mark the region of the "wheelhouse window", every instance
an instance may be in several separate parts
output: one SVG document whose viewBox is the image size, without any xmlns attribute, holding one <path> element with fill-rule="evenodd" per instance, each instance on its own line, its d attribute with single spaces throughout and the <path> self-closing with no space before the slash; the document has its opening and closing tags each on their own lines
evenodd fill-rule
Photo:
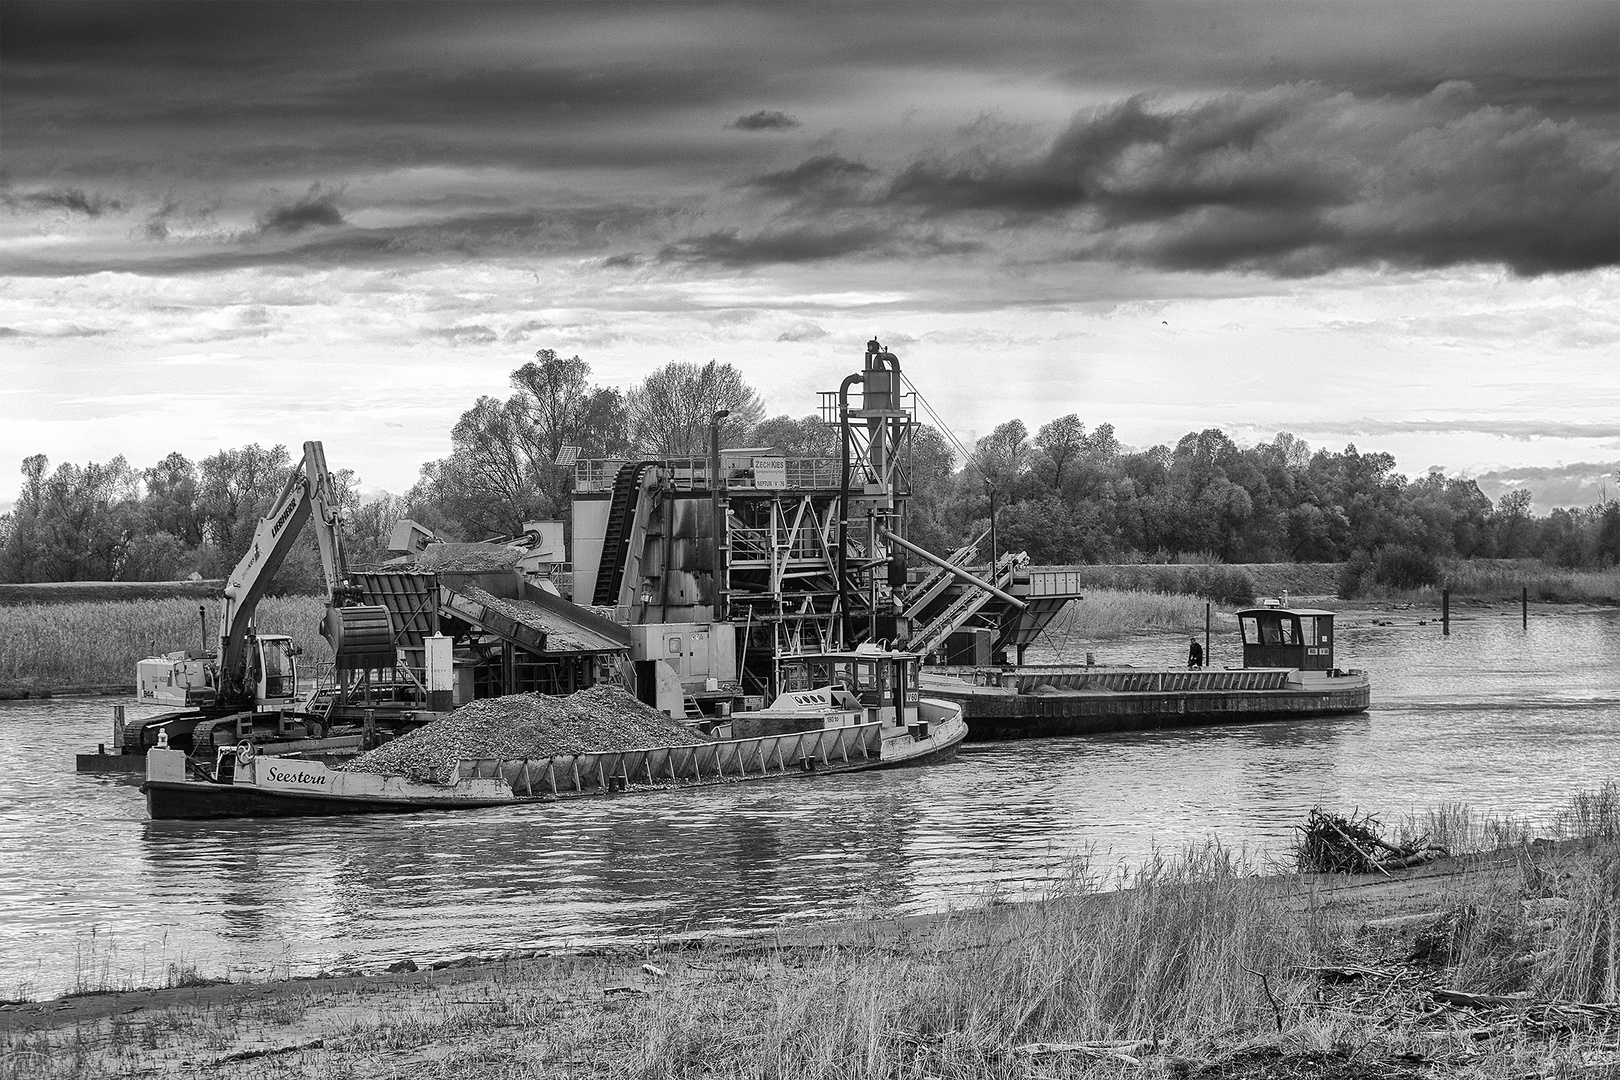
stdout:
<svg viewBox="0 0 1620 1080">
<path fill-rule="evenodd" d="M 1245 645 L 1257 645 L 1261 643 L 1258 618 L 1252 616 L 1245 616 L 1240 619 L 1242 638 Z"/>
</svg>

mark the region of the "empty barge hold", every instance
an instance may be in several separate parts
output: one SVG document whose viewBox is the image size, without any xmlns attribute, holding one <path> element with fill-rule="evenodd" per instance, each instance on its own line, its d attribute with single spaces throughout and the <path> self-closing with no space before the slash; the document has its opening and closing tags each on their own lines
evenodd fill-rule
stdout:
<svg viewBox="0 0 1620 1080">
<path fill-rule="evenodd" d="M 968 734 L 958 705 L 940 701 L 920 701 L 916 722 L 869 721 L 867 711 L 836 687 L 785 697 L 760 714 L 737 714 L 733 723 L 757 716 L 755 728 L 773 733 L 751 737 L 627 751 L 573 754 L 544 757 L 462 759 L 441 775 L 408 776 L 336 770 L 314 761 L 256 755 L 250 747 L 221 747 L 213 779 L 186 779 L 186 754 L 162 748 L 148 750 L 147 779 L 142 787 L 152 819 L 194 819 L 337 815 L 479 808 L 550 802 L 562 799 L 916 766 L 948 760 Z"/>
<path fill-rule="evenodd" d="M 1365 671 L 1335 668 L 1332 611 L 1268 606 L 1237 612 L 1244 651 L 1244 667 L 1220 670 L 1053 666 L 979 670 L 966 675 L 923 674 L 922 687 L 930 695 L 961 704 L 974 741 L 1093 734 L 1172 727 L 1246 723 L 1350 714 L 1366 710 L 1370 703 L 1370 679 Z"/>
</svg>

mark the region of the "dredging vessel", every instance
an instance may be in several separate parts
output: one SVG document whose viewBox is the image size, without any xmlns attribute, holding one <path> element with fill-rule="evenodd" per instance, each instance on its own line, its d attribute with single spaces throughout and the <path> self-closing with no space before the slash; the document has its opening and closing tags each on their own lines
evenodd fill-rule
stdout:
<svg viewBox="0 0 1620 1080">
<path fill-rule="evenodd" d="M 142 787 L 152 819 L 314 816 L 472 809 L 550 802 L 562 799 L 919 766 L 950 759 L 968 732 L 958 704 L 918 697 L 918 657 L 868 646 L 847 653 L 785 658 L 785 665 L 812 678 L 840 679 L 810 690 L 786 692 L 767 709 L 736 714 L 718 726 L 713 740 L 632 750 L 529 757 L 463 758 L 440 774 L 405 775 L 336 769 L 318 761 L 256 754 L 252 743 L 218 747 L 213 770 L 188 769 L 188 754 L 160 746 L 147 751 L 147 777 Z M 839 676 L 846 670 L 857 685 L 861 673 L 870 674 L 871 695 L 845 689 Z"/>
</svg>

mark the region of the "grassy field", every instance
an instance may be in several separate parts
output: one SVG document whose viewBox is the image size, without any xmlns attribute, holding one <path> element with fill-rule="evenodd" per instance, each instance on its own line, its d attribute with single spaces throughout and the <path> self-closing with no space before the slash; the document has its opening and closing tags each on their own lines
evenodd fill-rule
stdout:
<svg viewBox="0 0 1620 1080">
<path fill-rule="evenodd" d="M 657 1078 L 983 1078 L 1179 1077 L 1207 1080 L 1426 1078 L 1614 1077 L 1620 1065 L 1616 946 L 1620 912 L 1620 791 L 1612 786 L 1578 799 L 1559 819 L 1560 843 L 1524 840 L 1497 852 L 1401 872 L 1398 879 L 1263 875 L 1235 854 L 1212 845 L 1158 858 L 1122 876 L 1077 863 L 1045 900 L 906 921 L 868 920 L 760 941 L 606 957 L 565 956 L 367 979 L 343 978 L 266 986 L 195 986 L 143 995 L 90 997 L 0 1012 L 0 1079 L 170 1074 L 188 1067 L 215 1076 L 508 1078 L 566 1076 Z M 1455 843 L 1500 839 L 1504 825 L 1454 807 L 1437 812 Z"/>
<path fill-rule="evenodd" d="M 184 649 L 198 649 L 203 644 L 198 605 L 206 609 L 210 637 L 218 638 L 219 604 L 187 598 L 136 601 L 29 604 L 5 608 L 0 616 L 0 686 L 37 689 L 133 684 L 136 661 L 149 656 Z M 302 662 L 310 666 L 330 659 L 330 649 L 318 629 L 324 602 L 318 597 L 292 596 L 264 598 L 256 612 L 256 625 L 262 632 L 290 634 L 305 650 Z"/>
</svg>

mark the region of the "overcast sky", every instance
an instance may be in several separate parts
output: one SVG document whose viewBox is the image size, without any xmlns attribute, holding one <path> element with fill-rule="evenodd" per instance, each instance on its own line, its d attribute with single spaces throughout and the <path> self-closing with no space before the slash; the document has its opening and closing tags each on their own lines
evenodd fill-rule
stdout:
<svg viewBox="0 0 1620 1080">
<path fill-rule="evenodd" d="M 507 394 L 506 375 L 543 347 L 586 358 L 600 383 L 627 386 L 670 359 L 735 363 L 776 413 L 808 414 L 879 336 L 963 441 L 1015 416 L 1037 427 L 1069 411 L 1139 447 L 1216 425 L 1246 445 L 1288 429 L 1316 446 L 1390 450 L 1408 475 L 1433 466 L 1568 491 L 1620 464 L 1620 5 L 1605 3 L 1226 3 L 755 6 L 7 3 L 0 10 L 0 501 L 12 498 L 22 456 L 151 463 L 174 448 L 196 459 L 228 446 L 323 439 L 332 466 L 356 468 L 367 487 L 404 491 L 478 394 Z"/>
</svg>

